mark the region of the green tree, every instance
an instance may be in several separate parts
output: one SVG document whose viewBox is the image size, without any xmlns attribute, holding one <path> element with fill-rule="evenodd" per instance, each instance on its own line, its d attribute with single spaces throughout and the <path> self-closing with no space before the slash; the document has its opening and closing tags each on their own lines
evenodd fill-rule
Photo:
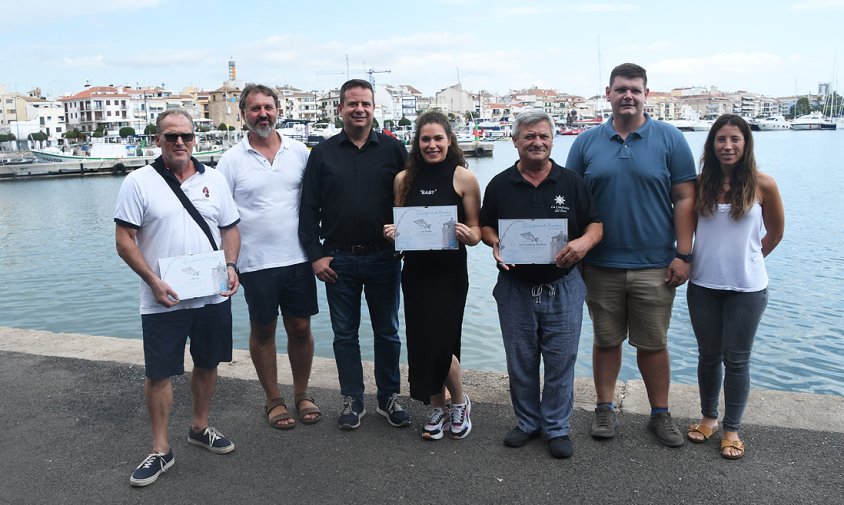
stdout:
<svg viewBox="0 0 844 505">
<path fill-rule="evenodd" d="M 16 140 L 16 136 L 11 133 L 7 133 L 9 134 L 0 134 L 0 143 L 6 142 L 10 142 Z"/>
<path fill-rule="evenodd" d="M 104 137 L 105 133 L 105 126 L 101 124 L 100 123 L 95 130 L 92 135 L 95 138 L 100 138 Z"/>
<path fill-rule="evenodd" d="M 392 130 L 395 124 L 393 120 L 387 119 L 389 120 L 385 120 L 384 127 L 388 129 Z"/>
<path fill-rule="evenodd" d="M 335 119 L 334 124 L 336 128 L 342 128 L 343 126 L 342 119 L 338 117 L 336 118 Z"/>
<path fill-rule="evenodd" d="M 403 115 L 399 121 L 398 120 L 398 124 L 400 127 L 409 126 L 413 123 L 407 118 Z"/>
<path fill-rule="evenodd" d="M 157 126 L 154 124 L 148 124 L 145 128 L 144 130 L 144 134 L 149 135 L 156 135 L 157 133 Z"/>
<path fill-rule="evenodd" d="M 134 129 L 135 128 L 130 127 L 126 126 L 128 127 L 124 127 L 120 128 L 119 132 L 119 136 L 124 139 L 130 136 L 134 136 L 136 133 Z"/>
<path fill-rule="evenodd" d="M 73 129 L 67 131 L 62 135 L 67 139 L 73 141 L 77 141 L 80 137 L 80 132 L 77 128 L 73 128 Z"/>
<path fill-rule="evenodd" d="M 28 135 L 27 139 L 34 142 L 38 142 L 40 147 L 43 148 L 44 143 L 48 138 L 47 134 L 39 131 L 40 132 L 35 132 Z"/>
<path fill-rule="evenodd" d="M 808 97 L 803 96 L 799 98 L 795 105 L 792 106 L 790 110 L 792 117 L 797 117 L 801 115 L 808 114 L 811 112 L 811 106 Z"/>
<path fill-rule="evenodd" d="M 226 131 L 228 130 L 228 126 L 224 123 L 220 123 L 218 126 L 218 130 L 221 131 Z"/>
<path fill-rule="evenodd" d="M 236 128 L 233 126 L 228 126 L 228 131 L 235 131 Z"/>
<path fill-rule="evenodd" d="M 379 128 L 379 124 L 377 120 L 378 119 L 373 118 L 373 120 L 372 124 L 373 128 Z"/>
</svg>

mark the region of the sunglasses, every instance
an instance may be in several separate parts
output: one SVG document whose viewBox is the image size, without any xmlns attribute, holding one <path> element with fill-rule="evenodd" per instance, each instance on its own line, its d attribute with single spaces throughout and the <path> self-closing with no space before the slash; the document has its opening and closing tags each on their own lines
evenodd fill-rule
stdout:
<svg viewBox="0 0 844 505">
<path fill-rule="evenodd" d="M 189 143 L 193 141 L 195 137 L 195 133 L 164 133 L 163 135 L 164 139 L 168 142 L 173 143 L 177 142 L 180 137 L 184 143 Z"/>
</svg>

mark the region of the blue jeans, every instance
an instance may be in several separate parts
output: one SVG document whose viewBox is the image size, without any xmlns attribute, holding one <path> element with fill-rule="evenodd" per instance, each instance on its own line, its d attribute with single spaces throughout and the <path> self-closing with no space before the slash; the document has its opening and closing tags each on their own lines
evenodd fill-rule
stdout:
<svg viewBox="0 0 844 505">
<path fill-rule="evenodd" d="M 382 403 L 394 393 L 400 393 L 400 370 L 399 366 L 401 345 L 398 333 L 398 314 L 400 283 L 400 262 L 391 250 L 361 255 L 332 250 L 333 256 L 330 266 L 339 276 L 334 284 L 326 283 L 326 292 L 334 337 L 333 346 L 342 395 L 351 397 L 363 404 L 364 387 L 359 338 L 361 307 L 361 292 L 365 294 L 374 336 L 374 368 L 378 399 Z"/>
<path fill-rule="evenodd" d="M 752 347 L 759 321 L 767 305 L 768 295 L 767 289 L 756 292 L 739 292 L 706 288 L 689 283 L 687 290 L 687 299 L 690 318 L 697 340 L 699 353 L 698 377 L 702 416 L 718 419 L 718 401 L 723 377 L 725 413 L 722 423 L 725 430 L 739 431 L 750 388 L 750 376 L 749 365 Z"/>
<path fill-rule="evenodd" d="M 573 391 L 574 369 L 581 330 L 583 306 L 586 289 L 579 271 L 576 267 L 567 276 L 547 284 L 535 285 L 517 280 L 504 273 L 499 273 L 497 283 L 493 291 L 497 304 L 508 369 L 511 400 L 519 428 L 526 433 L 537 433 L 541 430 L 549 439 L 569 434 L 573 403 Z M 540 360 L 544 367 L 544 386 L 540 396 Z"/>
</svg>

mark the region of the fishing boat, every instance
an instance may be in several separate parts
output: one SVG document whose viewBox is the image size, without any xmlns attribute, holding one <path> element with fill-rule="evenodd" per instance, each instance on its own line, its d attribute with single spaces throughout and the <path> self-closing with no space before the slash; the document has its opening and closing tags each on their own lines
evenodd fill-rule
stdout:
<svg viewBox="0 0 844 505">
<path fill-rule="evenodd" d="M 125 160 L 148 161 L 152 161 L 156 158 L 161 155 L 161 149 L 157 148 L 147 148 L 143 150 L 141 154 L 133 154 L 129 149 L 119 153 L 105 153 L 92 149 L 90 154 L 73 154 L 67 153 L 55 148 L 48 148 L 44 149 L 32 149 L 32 153 L 40 162 L 55 163 L 59 163 L 71 161 L 89 161 L 116 162 Z M 222 155 L 225 150 L 221 145 L 204 151 L 194 151 L 192 155 L 196 158 L 202 156 L 215 156 Z"/>
<path fill-rule="evenodd" d="M 52 147 L 41 149 L 31 149 L 32 154 L 41 162 L 97 161 L 106 162 L 116 162 L 124 160 L 151 161 L 161 155 L 161 149 L 156 146 L 142 147 L 138 145 L 119 143 L 92 143 L 87 150 L 75 150 L 68 152 Z M 198 149 L 193 152 L 193 157 L 220 155 L 226 150 L 221 146 L 208 143 L 197 145 Z"/>
</svg>

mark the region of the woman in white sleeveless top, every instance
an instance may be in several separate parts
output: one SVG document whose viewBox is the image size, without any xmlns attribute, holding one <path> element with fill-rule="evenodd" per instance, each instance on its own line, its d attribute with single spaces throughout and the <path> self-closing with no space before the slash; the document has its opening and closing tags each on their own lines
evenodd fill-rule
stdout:
<svg viewBox="0 0 844 505">
<path fill-rule="evenodd" d="M 784 225 L 784 211 L 778 188 L 773 178 L 757 170 L 750 127 L 740 116 L 724 115 L 716 120 L 708 135 L 701 160 L 701 172 L 698 178 L 696 206 L 697 223 L 687 298 L 691 322 L 697 339 L 699 353 L 698 376 L 702 416 L 700 422 L 689 426 L 687 436 L 690 441 L 702 444 L 718 431 L 718 399 L 723 380 L 725 404 L 720 452 L 725 459 L 740 459 L 746 450 L 738 432 L 750 389 L 749 361 L 754 337 L 768 298 L 768 280 L 764 259 L 782 240 Z"/>
</svg>

